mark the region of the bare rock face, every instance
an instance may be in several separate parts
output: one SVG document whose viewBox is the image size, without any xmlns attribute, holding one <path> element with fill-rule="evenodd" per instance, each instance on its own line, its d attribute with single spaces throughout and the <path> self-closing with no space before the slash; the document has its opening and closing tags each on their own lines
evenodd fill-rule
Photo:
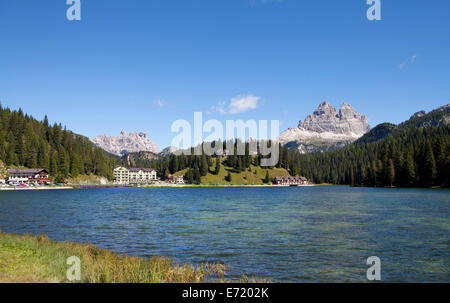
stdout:
<svg viewBox="0 0 450 303">
<path fill-rule="evenodd" d="M 115 155 L 122 156 L 134 152 L 147 151 L 152 152 L 156 154 L 160 152 L 160 150 L 157 145 L 150 140 L 145 133 L 132 133 L 128 134 L 123 130 L 118 137 L 114 137 L 106 135 L 102 135 L 98 136 L 92 140 L 93 143 L 108 152 Z"/>
<path fill-rule="evenodd" d="M 430 113 L 437 112 L 445 112 L 450 110 L 450 104 L 445 104 L 447 105 L 444 105 L 436 109 L 431 111 Z"/>
<path fill-rule="evenodd" d="M 423 109 L 422 111 L 417 112 L 411 116 L 411 119 L 422 117 L 426 115 L 426 113 Z"/>
<path fill-rule="evenodd" d="M 163 149 L 158 155 L 162 157 L 163 157 L 173 154 L 177 154 L 177 150 L 178 152 L 179 150 L 180 149 L 174 146 L 170 146 L 168 147 Z"/>
<path fill-rule="evenodd" d="M 423 110 L 416 113 L 411 116 L 410 120 L 423 117 L 429 114 L 433 114 L 434 118 L 430 120 L 426 120 L 421 123 L 420 127 L 439 126 L 446 125 L 450 124 L 450 104 L 447 104 L 433 110 L 428 113 Z"/>
<path fill-rule="evenodd" d="M 326 102 L 321 103 L 317 109 L 313 114 L 308 116 L 305 120 L 300 122 L 298 127 L 308 131 L 320 133 L 330 132 L 336 134 L 342 134 L 350 136 L 361 136 L 370 130 L 366 117 L 360 114 L 348 103 L 343 103 L 343 104 L 338 112 L 327 100 Z"/>
<path fill-rule="evenodd" d="M 354 141 L 362 136 L 370 130 L 366 117 L 360 114 L 349 104 L 344 102 L 338 112 L 328 101 L 324 101 L 311 115 L 308 115 L 304 121 L 300 121 L 298 127 L 289 129 L 282 133 L 279 137 L 280 142 L 291 148 L 296 148 L 302 153 L 318 151 L 325 151 L 342 147 Z"/>
</svg>

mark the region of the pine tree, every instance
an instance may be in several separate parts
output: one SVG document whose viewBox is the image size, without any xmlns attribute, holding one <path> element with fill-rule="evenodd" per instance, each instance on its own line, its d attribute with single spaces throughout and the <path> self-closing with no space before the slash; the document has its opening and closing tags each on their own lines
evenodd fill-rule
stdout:
<svg viewBox="0 0 450 303">
<path fill-rule="evenodd" d="M 434 156 L 432 147 L 429 141 L 428 140 L 426 145 L 425 160 L 425 183 L 429 185 L 433 184 L 434 181 L 436 176 L 437 171 L 435 158 Z"/>
<path fill-rule="evenodd" d="M 270 178 L 269 171 L 266 171 L 266 174 L 264 179 L 264 183 L 266 184 L 270 183 Z"/>
<path fill-rule="evenodd" d="M 218 156 L 216 159 L 215 173 L 214 171 L 215 175 L 219 175 L 220 172 L 221 160 Z"/>
<path fill-rule="evenodd" d="M 350 169 L 349 182 L 350 186 L 354 186 L 355 184 L 355 180 L 354 173 L 353 169 Z"/>
<path fill-rule="evenodd" d="M 199 171 L 201 176 L 206 176 L 209 170 L 208 163 L 206 157 L 207 156 L 203 153 L 201 158 L 200 171 Z"/>
<path fill-rule="evenodd" d="M 229 171 L 226 177 L 225 176 L 225 181 L 230 182 L 232 181 L 232 177 L 230 172 Z"/>
<path fill-rule="evenodd" d="M 406 181 L 408 185 L 412 185 L 415 184 L 416 181 L 415 164 L 412 156 L 411 153 L 408 153 L 406 157 L 405 163 L 405 167 L 404 169 L 405 173 Z"/>
<path fill-rule="evenodd" d="M 387 177 L 387 184 L 390 186 L 392 186 L 395 180 L 395 171 L 394 164 L 392 159 L 390 159 L 388 160 Z"/>
<path fill-rule="evenodd" d="M 201 182 L 201 176 L 200 169 L 197 167 L 195 167 L 194 170 L 194 180 L 196 184 L 200 184 Z"/>
</svg>

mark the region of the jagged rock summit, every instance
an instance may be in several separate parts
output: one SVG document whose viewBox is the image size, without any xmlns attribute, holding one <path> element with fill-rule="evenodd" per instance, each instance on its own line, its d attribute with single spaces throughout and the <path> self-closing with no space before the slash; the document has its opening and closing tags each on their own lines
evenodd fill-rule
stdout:
<svg viewBox="0 0 450 303">
<path fill-rule="evenodd" d="M 148 138 L 147 134 L 142 132 L 138 133 L 130 133 L 128 134 L 123 130 L 118 137 L 114 137 L 106 135 L 107 134 L 99 135 L 91 141 L 96 145 L 108 152 L 115 155 L 122 156 L 132 152 L 147 151 L 152 152 L 156 154 L 160 152 L 159 147 Z"/>
<path fill-rule="evenodd" d="M 327 100 L 319 105 L 312 115 L 308 115 L 304 121 L 300 121 L 298 127 L 288 129 L 279 136 L 279 141 L 289 147 L 298 149 L 302 153 L 318 151 L 325 151 L 342 147 L 354 141 L 362 136 L 370 130 L 367 118 L 359 113 L 348 103 L 343 103 L 338 112 Z"/>
</svg>

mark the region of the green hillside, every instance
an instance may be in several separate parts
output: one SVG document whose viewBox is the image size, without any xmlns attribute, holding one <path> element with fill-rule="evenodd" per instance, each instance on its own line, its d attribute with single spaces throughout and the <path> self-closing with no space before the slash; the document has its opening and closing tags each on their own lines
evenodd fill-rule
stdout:
<svg viewBox="0 0 450 303">
<path fill-rule="evenodd" d="M 271 184 L 272 179 L 279 176 L 289 177 L 290 175 L 286 169 L 282 168 L 277 168 L 267 169 L 257 166 L 252 165 L 243 171 L 239 171 L 224 164 L 224 160 L 219 158 L 212 158 L 211 161 L 211 165 L 206 176 L 201 176 L 201 185 L 263 185 L 268 171 Z M 217 159 L 221 161 L 220 170 L 218 174 L 213 173 L 215 168 Z M 177 176 L 185 176 L 189 169 L 185 169 L 173 174 Z M 231 177 L 231 181 L 227 181 L 227 177 L 230 172 Z"/>
<path fill-rule="evenodd" d="M 49 170 L 51 177 L 61 181 L 67 178 L 93 174 L 108 178 L 112 178 L 112 167 L 118 160 L 107 154 L 101 149 L 97 147 L 86 137 L 74 133 L 64 128 L 59 124 L 50 125 L 46 116 L 43 121 L 39 121 L 28 115 L 23 113 L 21 109 L 17 111 L 5 108 L 0 105 L 0 158 L 6 166 L 11 167 L 45 168 Z"/>
<path fill-rule="evenodd" d="M 377 126 L 370 132 L 354 143 L 333 152 L 308 154 L 300 156 L 301 168 L 301 173 L 316 183 L 324 183 L 375 186 L 438 186 L 449 187 L 450 180 L 450 109 L 447 105 L 422 116 L 411 119 L 397 126 L 386 123 Z"/>
</svg>

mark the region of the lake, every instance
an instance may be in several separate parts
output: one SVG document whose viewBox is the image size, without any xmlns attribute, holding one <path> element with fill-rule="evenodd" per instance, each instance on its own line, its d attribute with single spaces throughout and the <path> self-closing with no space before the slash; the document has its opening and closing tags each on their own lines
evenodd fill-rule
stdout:
<svg viewBox="0 0 450 303">
<path fill-rule="evenodd" d="M 229 265 L 228 278 L 234 279 L 246 275 L 278 282 L 366 282 L 367 257 L 376 256 L 381 259 L 381 279 L 386 282 L 450 282 L 450 191 L 435 189 L 409 189 L 353 188 L 342 186 L 288 188 L 127 188 L 0 192 L 0 230 L 11 233 L 46 234 L 54 240 L 92 243 L 100 247 L 131 255 L 146 257 L 157 255 L 170 257 L 181 263 L 200 264 L 206 262 L 219 262 Z"/>
</svg>

